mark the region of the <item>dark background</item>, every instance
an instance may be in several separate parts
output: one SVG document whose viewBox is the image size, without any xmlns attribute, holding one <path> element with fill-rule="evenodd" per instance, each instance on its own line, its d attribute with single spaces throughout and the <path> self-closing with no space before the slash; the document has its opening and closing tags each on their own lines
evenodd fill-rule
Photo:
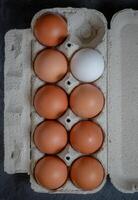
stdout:
<svg viewBox="0 0 138 200">
<path fill-rule="evenodd" d="M 17 29 L 30 27 L 30 23 L 33 16 L 36 12 L 40 10 L 45 8 L 56 7 L 84 7 L 96 9 L 102 12 L 106 17 L 109 24 L 113 14 L 120 10 L 125 8 L 129 8 L 138 9 L 138 0 L 78 0 L 80 1 L 74 0 L 0 0 L 0 200 L 45 200 L 50 199 L 61 200 L 65 199 L 66 200 L 72 199 L 77 200 L 85 199 L 98 200 L 138 200 L 138 193 L 132 194 L 124 194 L 118 191 L 114 188 L 110 182 L 109 177 L 106 184 L 102 190 L 95 194 L 87 195 L 79 195 L 57 194 L 52 195 L 46 194 L 36 193 L 31 190 L 29 181 L 29 177 L 25 174 L 21 174 L 9 175 L 4 173 L 3 164 L 4 153 L 3 148 L 3 109 L 4 105 L 3 100 L 3 93 L 4 95 L 3 89 L 4 53 L 4 36 L 6 32 L 10 29 L 18 28 Z"/>
</svg>

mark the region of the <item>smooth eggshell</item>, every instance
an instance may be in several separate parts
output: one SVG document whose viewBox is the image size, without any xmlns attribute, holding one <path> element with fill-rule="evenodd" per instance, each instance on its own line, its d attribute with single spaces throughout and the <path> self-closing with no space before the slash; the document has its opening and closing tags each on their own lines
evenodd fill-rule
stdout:
<svg viewBox="0 0 138 200">
<path fill-rule="evenodd" d="M 78 159 L 72 164 L 70 173 L 70 177 L 72 181 L 75 186 L 80 188 L 84 190 L 92 190 L 97 188 L 102 182 L 104 178 L 105 174 L 104 170 L 100 162 L 96 159 L 92 157 L 89 156 L 85 156 Z"/>
<path fill-rule="evenodd" d="M 83 118 L 90 118 L 94 117 L 99 114 L 102 110 L 104 106 L 104 96 L 100 89 L 95 86 L 91 84 L 80 84 L 82 85 L 77 86 L 73 91 L 70 96 L 70 106 L 73 112 L 77 115 Z"/>
<path fill-rule="evenodd" d="M 103 132 L 100 126 L 94 122 L 90 121 L 80 121 L 71 129 L 70 134 L 70 142 L 72 146 L 75 150 L 80 152 L 84 154 L 90 154 L 96 152 L 102 146 L 103 140 Z"/>
<path fill-rule="evenodd" d="M 34 175 L 37 182 L 37 183 L 46 188 L 51 190 L 56 189 L 60 187 L 66 182 L 68 174 L 67 166 L 66 165 L 61 159 L 56 156 L 46 156 L 38 161 L 34 169 Z"/>
<path fill-rule="evenodd" d="M 55 154 L 59 152 L 66 146 L 67 142 L 67 132 L 64 126 L 58 122 L 56 121 L 50 120 L 42 122 L 40 125 L 39 124 L 36 128 L 34 132 L 34 142 L 37 147 L 41 152 L 49 154 Z"/>
<path fill-rule="evenodd" d="M 37 19 L 33 28 L 34 34 L 38 41 L 42 44 L 48 46 L 56 46 L 63 42 L 67 36 L 68 34 L 68 30 L 66 21 L 61 16 L 57 14 L 47 13 L 42 15 Z"/>
<path fill-rule="evenodd" d="M 68 100 L 67 95 L 65 91 L 59 87 L 54 85 L 46 85 L 40 88 L 39 88 L 35 95 L 34 100 L 34 106 L 38 114 L 42 117 L 48 119 L 56 119 L 62 115 L 66 110 L 68 106 Z"/>
<path fill-rule="evenodd" d="M 102 55 L 97 51 L 89 48 L 84 48 L 86 49 L 82 49 L 76 52 L 72 58 L 70 66 L 71 66 L 71 71 L 74 76 L 79 80 L 85 82 L 92 82 L 96 80 L 103 74 L 104 70 L 104 60 Z"/>
<path fill-rule="evenodd" d="M 42 51 L 37 55 L 37 56 L 34 62 L 34 70 L 37 76 L 42 80 L 47 82 L 52 83 L 56 82 L 63 78 L 63 77 L 66 73 L 68 68 L 68 65 L 67 60 L 63 53 L 62 53 L 59 51 L 52 49 L 46 49 Z"/>
</svg>

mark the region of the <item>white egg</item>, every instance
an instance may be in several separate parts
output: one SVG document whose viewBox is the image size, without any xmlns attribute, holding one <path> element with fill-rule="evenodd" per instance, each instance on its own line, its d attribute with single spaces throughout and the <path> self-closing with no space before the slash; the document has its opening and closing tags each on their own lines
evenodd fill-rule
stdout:
<svg viewBox="0 0 138 200">
<path fill-rule="evenodd" d="M 96 80 L 103 74 L 104 68 L 104 60 L 102 55 L 97 51 L 89 48 L 84 48 L 86 49 L 82 49 L 76 52 L 72 58 L 70 65 L 72 74 L 74 75 L 74 77 L 83 82 L 92 82 Z"/>
</svg>

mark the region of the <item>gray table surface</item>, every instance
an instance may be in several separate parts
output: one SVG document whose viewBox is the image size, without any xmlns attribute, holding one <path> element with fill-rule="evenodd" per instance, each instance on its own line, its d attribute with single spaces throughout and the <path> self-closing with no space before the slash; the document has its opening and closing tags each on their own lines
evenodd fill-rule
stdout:
<svg viewBox="0 0 138 200">
<path fill-rule="evenodd" d="M 67 6 L 76 7 L 84 7 L 96 9 L 102 12 L 106 17 L 109 23 L 114 13 L 120 10 L 125 8 L 129 8 L 138 9 L 138 0 L 77 0 L 18 0 L 0 0 L 0 200 L 44 200 L 48 199 L 63 200 L 63 199 L 67 200 L 71 199 L 78 200 L 76 199 L 97 200 L 138 200 L 138 193 L 132 194 L 124 194 L 116 190 L 111 183 L 109 177 L 107 182 L 102 190 L 95 194 L 83 195 L 53 194 L 55 195 L 35 193 L 31 190 L 29 180 L 29 176 L 25 174 L 21 174 L 9 175 L 4 173 L 3 164 L 4 155 L 3 144 L 3 112 L 4 104 L 3 100 L 4 92 L 3 90 L 4 86 L 3 82 L 4 60 L 4 36 L 6 32 L 10 29 L 18 28 L 29 28 L 31 20 L 34 14 L 41 9 L 45 8 L 56 7 L 69 7 Z"/>
</svg>

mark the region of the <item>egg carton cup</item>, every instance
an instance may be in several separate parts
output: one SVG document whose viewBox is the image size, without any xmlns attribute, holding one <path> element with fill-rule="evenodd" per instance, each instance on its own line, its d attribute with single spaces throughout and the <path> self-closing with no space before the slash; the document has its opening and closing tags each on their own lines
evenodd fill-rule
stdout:
<svg viewBox="0 0 138 200">
<path fill-rule="evenodd" d="M 42 10 L 35 15 L 31 24 L 31 29 L 17 30 L 12 30 L 7 33 L 5 37 L 5 69 L 4 73 L 5 81 L 5 94 L 4 101 L 5 105 L 4 114 L 4 129 L 5 157 L 4 168 L 6 172 L 11 174 L 16 173 L 28 173 L 30 176 L 31 187 L 37 192 L 62 193 L 77 193 L 79 194 L 94 193 L 100 190 L 104 185 L 106 181 L 106 175 L 101 185 L 97 189 L 89 191 L 84 191 L 75 187 L 69 179 L 64 186 L 55 191 L 50 191 L 37 184 L 33 175 L 33 171 L 35 164 L 44 154 L 39 151 L 34 144 L 33 139 L 33 133 L 36 126 L 44 120 L 36 112 L 33 106 L 33 98 L 36 90 L 45 83 L 37 78 L 33 71 L 33 62 L 35 57 L 39 51 L 45 48 L 43 45 L 39 44 L 33 35 L 32 29 L 37 18 L 41 15 L 48 12 L 58 13 L 67 19 L 69 33 L 68 37 L 57 49 L 63 52 L 69 61 L 74 53 L 81 48 L 94 48 L 102 54 L 105 62 L 105 69 L 103 74 L 94 84 L 101 89 L 104 94 L 105 100 L 105 105 L 103 111 L 96 118 L 90 119 L 95 121 L 102 127 L 104 134 L 104 142 L 102 148 L 96 153 L 92 155 L 100 161 L 105 169 L 105 173 L 109 175 L 114 186 L 123 192 L 134 192 L 138 190 L 138 150 L 137 146 L 138 136 L 137 132 L 138 128 L 138 124 L 136 121 L 138 118 L 138 105 L 137 101 L 138 97 L 138 47 L 137 43 L 138 39 L 138 12 L 130 9 L 125 10 L 118 13 L 113 17 L 110 30 L 107 29 L 107 22 L 103 14 L 95 10 L 83 8 L 55 8 L 51 9 L 46 9 Z M 75 151 L 68 143 L 64 150 L 57 155 L 70 167 L 73 161 L 83 155 Z M 61 87 L 69 94 L 80 82 L 74 78 L 69 71 L 64 78 L 56 84 Z M 69 132 L 71 128 L 74 124 L 82 119 L 76 116 L 69 108 L 58 120 L 64 125 Z"/>
</svg>

